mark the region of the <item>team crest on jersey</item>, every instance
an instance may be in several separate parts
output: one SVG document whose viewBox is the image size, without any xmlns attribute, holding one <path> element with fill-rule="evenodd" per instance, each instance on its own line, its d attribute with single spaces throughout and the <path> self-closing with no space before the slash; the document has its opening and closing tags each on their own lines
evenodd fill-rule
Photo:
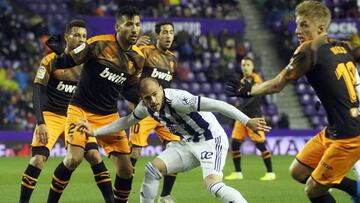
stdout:
<svg viewBox="0 0 360 203">
<path fill-rule="evenodd" d="M 44 79 L 46 72 L 46 68 L 44 66 L 40 66 L 37 72 L 36 77 L 40 79 Z"/>
</svg>

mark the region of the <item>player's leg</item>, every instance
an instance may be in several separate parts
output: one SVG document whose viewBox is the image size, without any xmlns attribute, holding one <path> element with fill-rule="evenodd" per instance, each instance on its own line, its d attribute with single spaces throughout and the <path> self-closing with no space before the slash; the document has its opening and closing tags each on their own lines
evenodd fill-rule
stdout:
<svg viewBox="0 0 360 203">
<path fill-rule="evenodd" d="M 110 175 L 103 161 L 100 153 L 98 150 L 98 144 L 96 143 L 96 139 L 93 137 L 89 137 L 88 143 L 86 144 L 85 151 L 85 158 L 88 162 L 90 165 L 93 172 L 96 183 L 102 194 L 105 202 L 108 203 L 114 202 L 114 198 L 111 181 Z"/>
<path fill-rule="evenodd" d="M 147 164 L 145 168 L 145 173 L 144 180 L 141 187 L 140 200 L 141 203 L 146 203 L 150 202 L 153 203 L 158 192 L 158 189 L 162 176 L 168 173 L 175 173 L 184 171 L 189 170 L 194 167 L 191 166 L 194 165 L 198 166 L 200 164 L 189 151 L 183 149 L 185 147 L 178 142 L 171 142 L 165 150 L 157 157 L 150 163 Z M 196 163 L 192 163 L 195 159 Z"/>
<path fill-rule="evenodd" d="M 319 150 L 314 149 L 312 152 L 322 154 L 316 151 L 322 151 L 323 153 L 314 170 L 311 174 L 311 176 L 306 183 L 306 190 L 307 195 L 312 202 L 335 202 L 335 201 L 328 192 L 328 188 L 332 187 L 340 189 L 348 193 L 354 197 L 358 197 L 357 182 L 345 177 L 348 172 L 359 158 L 360 152 L 360 139 L 356 138 L 341 139 L 337 140 L 328 139 L 326 136 L 326 131 L 322 131 L 310 141 L 310 146 L 323 147 Z M 312 143 L 316 140 L 317 144 Z"/>
<path fill-rule="evenodd" d="M 241 168 L 241 154 L 240 149 L 243 142 L 246 138 L 247 132 L 246 127 L 242 124 L 240 122 L 236 121 L 234 125 L 234 126 L 231 137 L 231 144 L 232 158 L 235 170 L 235 172 L 234 172 L 229 175 L 225 177 L 225 180 L 239 180 L 243 179 L 242 169 Z"/>
<path fill-rule="evenodd" d="M 58 202 L 60 198 L 62 193 L 65 189 L 68 183 L 73 172 L 81 162 L 84 157 L 84 151 L 87 139 L 85 134 L 76 125 L 86 117 L 86 113 L 81 109 L 75 106 L 69 105 L 67 113 L 68 116 L 66 120 L 65 131 L 65 139 L 67 143 L 67 152 L 63 161 L 56 168 L 52 177 L 52 181 L 48 197 L 48 202 L 50 203 Z"/>
<path fill-rule="evenodd" d="M 55 170 L 53 175 L 47 202 L 50 203 L 54 203 L 58 202 L 63 192 L 68 184 L 70 179 L 73 172 L 81 162 L 83 158 L 84 154 L 84 148 L 81 147 L 68 144 L 67 148 L 67 152 L 63 161 L 59 164 Z"/>
<path fill-rule="evenodd" d="M 130 161 L 130 152 L 131 152 L 128 140 L 125 131 L 122 131 L 117 133 L 108 135 L 103 137 L 98 137 L 97 140 L 98 144 L 102 147 L 113 163 L 116 169 L 116 173 L 113 190 L 115 202 L 127 202 L 131 191 L 132 182 L 133 178 L 133 167 Z M 115 113 L 107 115 L 92 115 L 88 117 L 88 120 L 92 120 L 91 127 L 95 129 L 101 127 L 110 123 L 120 118 L 118 113 Z"/>
<path fill-rule="evenodd" d="M 133 166 L 135 166 L 137 161 L 141 155 L 141 151 L 143 147 L 147 146 L 148 144 L 147 140 L 149 135 L 155 128 L 157 124 L 155 120 L 154 121 L 151 117 L 147 117 L 131 127 L 130 130 L 130 134 L 129 139 L 131 147 L 131 152 L 130 159 Z"/>
<path fill-rule="evenodd" d="M 271 158 L 271 154 L 267 149 L 265 145 L 265 134 L 263 131 L 259 131 L 258 134 L 254 133 L 251 129 L 247 128 L 247 131 L 252 141 L 256 143 L 256 147 L 261 153 L 262 158 L 266 167 L 267 172 L 266 172 L 265 176 L 261 177 L 260 180 L 275 180 L 276 178 L 276 176 L 274 172 L 273 171 Z"/>
<path fill-rule="evenodd" d="M 225 184 L 222 180 L 223 175 L 222 171 L 225 164 L 228 147 L 228 143 L 226 135 L 222 135 L 211 140 L 204 142 L 200 144 L 192 145 L 193 150 L 194 148 L 195 155 L 200 162 L 202 168 L 204 184 L 212 195 L 220 199 L 224 202 L 244 203 L 247 202 L 240 192 L 233 188 Z"/>
<path fill-rule="evenodd" d="M 38 178 L 50 153 L 50 151 L 53 147 L 57 140 L 60 134 L 62 134 L 64 130 L 64 126 L 66 118 L 67 117 L 59 115 L 49 112 L 43 112 L 44 118 L 48 132 L 48 143 L 45 145 L 41 143 L 37 135 L 36 131 L 38 130 L 36 126 L 31 145 L 32 147 L 32 156 L 27 167 L 24 172 L 22 177 L 21 188 L 20 201 L 18 202 L 24 203 L 29 202 L 32 193 L 35 188 Z"/>
<path fill-rule="evenodd" d="M 164 177 L 163 187 L 160 196 L 158 203 L 168 203 L 175 202 L 171 196 L 170 195 L 174 184 L 176 179 L 177 174 L 176 173 L 173 173 L 169 174 L 165 174 Z M 162 142 L 164 146 L 165 149 L 167 145 L 167 144 L 172 141 L 179 141 L 180 137 L 176 135 L 170 133 L 168 129 L 161 124 L 154 120 L 157 124 L 157 126 L 155 130 L 157 134 Z"/>
</svg>

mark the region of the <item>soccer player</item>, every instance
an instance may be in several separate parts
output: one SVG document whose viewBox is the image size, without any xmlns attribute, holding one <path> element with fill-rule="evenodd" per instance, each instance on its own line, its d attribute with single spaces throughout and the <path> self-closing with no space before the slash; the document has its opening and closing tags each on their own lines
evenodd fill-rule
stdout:
<svg viewBox="0 0 360 203">
<path fill-rule="evenodd" d="M 353 51 L 347 43 L 332 39 L 327 36 L 327 32 L 331 19 L 330 11 L 323 3 L 315 1 L 305 1 L 297 5 L 295 14 L 297 27 L 295 33 L 301 44 L 296 50 L 289 63 L 275 78 L 253 86 L 248 82 L 232 89 L 240 96 L 246 97 L 280 92 L 288 83 L 305 75 L 325 108 L 329 122 L 328 126 L 311 139 L 298 154 L 290 167 L 290 172 L 293 178 L 301 183 L 306 184 L 305 189 L 307 195 L 311 202 L 335 202 L 334 198 L 328 191 L 330 187 L 341 189 L 351 195 L 355 201 L 359 203 L 360 183 L 345 177 L 349 170 L 360 159 L 360 117 L 358 111 L 359 101 L 354 86 L 356 69 L 355 60 L 360 59 L 359 55 L 352 55 Z"/>
<path fill-rule="evenodd" d="M 68 108 L 67 115 L 65 136 L 68 144 L 67 153 L 64 159 L 55 170 L 48 198 L 48 202 L 57 202 L 70 179 L 72 173 L 81 162 L 84 156 L 84 148 L 89 139 L 83 132 L 81 128 L 75 126 L 80 120 L 87 119 L 92 127 L 100 127 L 110 123 L 119 118 L 117 111 L 117 100 L 122 91 L 127 91 L 127 89 L 123 89 L 125 85 L 137 84 L 143 66 L 144 60 L 143 55 L 135 44 L 140 31 L 140 16 L 139 11 L 134 7 L 130 6 L 126 6 L 119 9 L 116 15 L 116 22 L 115 26 L 116 34 L 112 35 L 103 35 L 92 37 L 84 43 L 73 50 L 69 53 L 55 59 L 54 62 L 56 68 L 67 68 L 79 64 L 84 64 L 84 65 L 77 88 Z M 115 202 L 119 202 L 123 203 L 127 202 L 131 189 L 133 168 L 130 161 L 130 148 L 126 134 L 123 130 L 122 132 L 112 133 L 97 140 L 98 144 L 102 147 L 109 156 L 116 168 L 116 175 L 114 187 L 114 194 Z"/>
<path fill-rule="evenodd" d="M 271 156 L 270 152 L 266 149 L 265 142 L 265 132 L 259 131 L 256 133 L 238 121 L 236 121 L 232 132 L 231 141 L 231 146 L 233 162 L 235 167 L 235 172 L 233 172 L 229 175 L 225 177 L 225 180 L 239 180 L 243 179 L 243 176 L 241 168 L 241 156 L 240 149 L 241 145 L 245 140 L 247 135 L 254 142 L 256 146 L 260 151 L 266 167 L 267 171 L 264 176 L 259 179 L 262 180 L 275 180 L 276 176 L 272 168 Z M 240 110 L 248 116 L 251 117 L 261 117 L 262 115 L 261 109 L 262 97 L 258 96 L 257 97 L 245 98 L 240 102 Z M 251 84 L 257 84 L 262 82 L 261 77 L 257 74 L 253 72 L 254 66 L 253 60 L 249 57 L 244 57 L 241 61 L 241 67 L 243 75 L 242 81 L 246 80 Z"/>
<path fill-rule="evenodd" d="M 159 182 L 162 176 L 169 173 L 175 173 L 187 171 L 200 166 L 202 167 L 203 177 L 204 183 L 212 195 L 219 198 L 224 202 L 247 202 L 238 191 L 233 188 L 226 185 L 222 182 L 222 170 L 225 163 L 228 147 L 228 143 L 226 134 L 222 127 L 211 112 L 219 112 L 231 118 L 238 120 L 254 131 L 262 130 L 266 131 L 270 130 L 263 118 L 255 118 L 251 119 L 233 106 L 225 102 L 204 97 L 195 96 L 186 91 L 168 88 L 164 90 L 156 79 L 149 77 L 141 80 L 139 85 L 141 98 L 142 100 L 131 114 L 95 131 L 85 130 L 88 135 L 99 136 L 120 131 L 133 125 L 148 116 L 150 116 L 164 125 L 173 133 L 182 137 L 182 141 L 174 141 L 169 143 L 167 148 L 157 157 L 152 162 L 147 164 L 145 170 L 145 178 L 141 188 L 140 199 L 142 203 L 154 202 L 158 190 Z"/>
<path fill-rule="evenodd" d="M 168 88 L 170 87 L 176 67 L 177 61 L 175 55 L 169 50 L 174 39 L 174 25 L 170 22 L 158 22 L 155 26 L 156 45 L 140 46 L 140 49 L 144 55 L 145 61 L 142 73 L 142 77 L 151 77 L 156 78 L 163 87 Z M 141 154 L 141 148 L 148 145 L 147 138 L 154 129 L 157 134 L 164 145 L 164 146 L 171 141 L 178 141 L 181 137 L 171 134 L 167 128 L 159 122 L 150 117 L 147 117 L 130 128 L 130 136 L 129 138 L 132 150 L 131 155 L 131 161 L 134 167 Z M 176 174 L 164 175 L 164 180 L 163 189 L 160 196 L 159 202 L 165 202 L 169 203 L 174 201 L 170 195 L 174 183 L 176 178 Z"/>
<path fill-rule="evenodd" d="M 21 203 L 29 202 L 32 192 L 35 188 L 39 176 L 43 167 L 49 156 L 51 150 L 59 137 L 64 138 L 66 115 L 66 110 L 72 95 L 75 90 L 82 66 L 80 65 L 67 70 L 57 70 L 51 65 L 50 61 L 55 57 L 56 53 L 51 53 L 43 58 L 39 67 L 34 81 L 33 104 L 37 121 L 37 125 L 34 132 L 33 139 L 31 144 L 32 148 L 32 157 L 22 177 L 20 200 Z M 85 158 L 89 162 L 94 173 L 95 179 L 105 199 L 109 198 L 113 198 L 112 188 L 110 179 L 103 178 L 104 176 L 98 177 L 99 173 L 107 174 L 107 170 L 101 159 L 101 155 L 98 151 L 98 146 L 95 139 L 89 138 L 90 141 L 86 144 L 85 149 L 86 153 Z M 66 42 L 65 53 L 69 53 L 73 49 L 87 40 L 87 30 L 84 21 L 80 20 L 72 20 L 67 25 L 64 37 Z"/>
</svg>

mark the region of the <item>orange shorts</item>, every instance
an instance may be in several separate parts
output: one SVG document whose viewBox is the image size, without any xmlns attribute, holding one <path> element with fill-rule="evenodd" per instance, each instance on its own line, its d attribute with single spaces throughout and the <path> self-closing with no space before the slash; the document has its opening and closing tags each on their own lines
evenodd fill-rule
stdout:
<svg viewBox="0 0 360 203">
<path fill-rule="evenodd" d="M 130 128 L 130 143 L 134 145 L 143 147 L 148 145 L 147 139 L 150 134 L 153 130 L 155 130 L 161 141 L 176 141 L 180 140 L 180 137 L 176 135 L 170 133 L 168 129 L 160 123 L 152 118 L 153 117 L 146 117 L 146 118 L 142 120 L 138 123 L 134 125 Z"/>
<path fill-rule="evenodd" d="M 39 138 L 36 133 L 37 133 L 37 125 L 33 133 L 33 137 L 31 145 L 33 147 L 40 147 L 44 146 L 51 151 L 51 150 L 58 139 L 59 137 L 63 137 L 61 138 L 64 139 L 64 134 L 66 117 L 62 115 L 56 114 L 48 111 L 44 111 L 43 114 L 44 119 L 48 133 L 48 142 L 46 145 L 42 144 Z"/>
<path fill-rule="evenodd" d="M 87 136 L 77 126 L 78 123 L 83 120 L 87 120 L 91 129 L 96 129 L 106 125 L 120 118 L 119 114 L 115 113 L 107 115 L 100 115 L 91 113 L 86 111 L 79 107 L 73 105 L 69 105 L 68 107 L 66 125 L 65 138 L 68 144 L 84 148 L 87 143 L 92 142 L 96 142 L 96 138 Z M 117 133 L 100 137 L 97 140 L 98 144 L 102 147 L 107 154 L 113 152 L 126 153 L 130 153 L 130 149 L 127 137 L 125 131 L 122 131 Z"/>
<path fill-rule="evenodd" d="M 238 121 L 235 121 L 234 127 L 232 133 L 232 138 L 235 139 L 242 141 L 245 141 L 247 135 L 248 136 L 249 136 L 252 141 L 257 143 L 261 143 L 265 141 L 265 134 L 263 131 L 259 131 L 258 134 L 257 134 L 243 124 Z"/>
<path fill-rule="evenodd" d="M 340 183 L 342 179 L 346 176 L 348 172 L 360 157 L 360 136 L 344 139 L 338 139 L 336 140 L 327 138 L 326 135 L 326 128 L 325 128 L 315 136 L 307 142 L 303 149 L 299 153 L 296 157 L 299 162 L 309 167 L 314 169 L 311 175 L 314 180 L 319 183 L 323 185 L 327 185 L 336 184 Z"/>
</svg>

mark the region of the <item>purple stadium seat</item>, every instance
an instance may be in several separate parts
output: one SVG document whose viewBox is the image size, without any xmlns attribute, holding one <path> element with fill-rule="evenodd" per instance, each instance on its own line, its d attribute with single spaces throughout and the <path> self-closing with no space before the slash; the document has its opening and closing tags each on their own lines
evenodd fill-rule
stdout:
<svg viewBox="0 0 360 203">
<path fill-rule="evenodd" d="M 311 116 L 315 114 L 316 114 L 316 109 L 315 111 L 314 105 L 310 104 L 308 106 L 307 104 L 304 108 L 304 112 L 306 116 Z"/>
<path fill-rule="evenodd" d="M 296 87 L 296 91 L 298 94 L 302 94 L 306 93 L 306 84 L 304 83 L 298 83 L 298 85 Z"/>
<path fill-rule="evenodd" d="M 300 97 L 300 102 L 304 105 L 312 104 L 313 102 L 312 98 L 309 94 L 305 94 Z"/>
<path fill-rule="evenodd" d="M 204 73 L 203 72 L 199 72 L 195 74 L 195 77 L 194 81 L 201 82 L 206 82 L 207 80 L 207 79 Z"/>
<path fill-rule="evenodd" d="M 214 93 L 220 93 L 224 92 L 224 88 L 222 84 L 222 83 L 217 82 L 212 84 L 212 89 Z"/>
<path fill-rule="evenodd" d="M 191 83 L 190 84 L 190 89 L 193 94 L 198 94 L 199 93 L 201 89 L 201 85 L 199 83 L 195 82 Z"/>
<path fill-rule="evenodd" d="M 200 91 L 206 94 L 210 93 L 211 91 L 212 93 L 211 85 L 208 83 L 202 83 L 201 88 L 201 90 Z"/>
<path fill-rule="evenodd" d="M 185 90 L 189 90 L 189 84 L 187 83 L 180 83 L 180 87 L 178 88 Z"/>
</svg>

